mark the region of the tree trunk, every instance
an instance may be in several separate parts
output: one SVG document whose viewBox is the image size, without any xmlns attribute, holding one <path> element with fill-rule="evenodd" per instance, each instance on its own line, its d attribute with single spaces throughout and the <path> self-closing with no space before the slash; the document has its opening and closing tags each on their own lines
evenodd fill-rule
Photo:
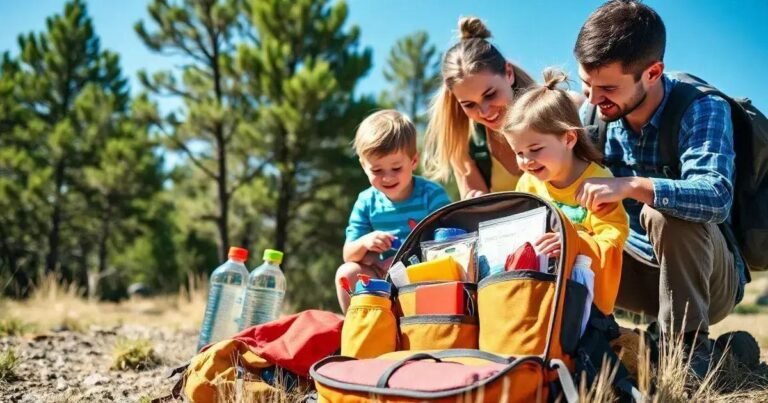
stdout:
<svg viewBox="0 0 768 403">
<path fill-rule="evenodd" d="M 293 197 L 293 190 L 292 186 L 293 172 L 285 172 L 281 175 L 280 188 L 277 207 L 276 222 L 275 243 L 274 247 L 278 250 L 285 252 L 285 248 L 287 243 L 287 231 L 290 219 L 289 214 L 289 210 Z M 282 266 L 284 271 L 286 266 Z"/>
<path fill-rule="evenodd" d="M 46 273 L 50 273 L 56 270 L 59 260 L 60 233 L 60 229 L 62 217 L 61 204 L 61 194 L 63 186 L 65 167 L 63 161 L 59 161 L 56 166 L 55 177 L 55 190 L 53 210 L 51 216 L 51 227 L 48 238 L 48 254 L 46 258 Z"/>
</svg>

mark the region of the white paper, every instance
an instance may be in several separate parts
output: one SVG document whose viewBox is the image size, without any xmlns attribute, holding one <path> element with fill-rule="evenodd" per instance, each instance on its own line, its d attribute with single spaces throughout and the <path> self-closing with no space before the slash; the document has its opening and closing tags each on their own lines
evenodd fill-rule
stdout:
<svg viewBox="0 0 768 403">
<path fill-rule="evenodd" d="M 485 255 L 490 269 L 490 275 L 504 271 L 504 265 L 508 255 L 514 253 L 516 249 L 526 242 L 534 243 L 538 239 L 546 232 L 547 214 L 547 208 L 543 206 L 528 211 L 510 216 L 479 223 L 478 233 L 479 241 L 478 255 Z"/>
</svg>

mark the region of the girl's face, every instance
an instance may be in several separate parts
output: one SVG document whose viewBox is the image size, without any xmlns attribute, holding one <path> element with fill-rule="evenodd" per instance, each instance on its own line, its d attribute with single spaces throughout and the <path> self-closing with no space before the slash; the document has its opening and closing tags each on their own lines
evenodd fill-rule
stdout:
<svg viewBox="0 0 768 403">
<path fill-rule="evenodd" d="M 466 115 L 472 120 L 480 123 L 494 131 L 499 131 L 503 125 L 504 117 L 508 106 L 512 100 L 513 94 L 511 87 L 514 82 L 514 73 L 511 65 L 507 64 L 506 72 L 502 75 L 487 71 L 483 71 L 468 76 L 453 86 L 452 93 L 457 99 Z"/>
<path fill-rule="evenodd" d="M 573 162 L 573 149 L 577 140 L 576 132 L 568 131 L 562 135 L 540 133 L 534 130 L 530 129 L 523 132 L 510 134 L 505 133 L 505 137 L 515 153 L 518 166 L 541 181 L 550 182 L 557 187 L 566 187 Z"/>
</svg>

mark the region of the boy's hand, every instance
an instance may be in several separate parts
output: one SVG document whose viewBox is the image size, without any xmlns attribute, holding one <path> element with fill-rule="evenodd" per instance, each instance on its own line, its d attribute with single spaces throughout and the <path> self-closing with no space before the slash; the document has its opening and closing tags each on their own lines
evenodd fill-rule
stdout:
<svg viewBox="0 0 768 403">
<path fill-rule="evenodd" d="M 380 231 L 374 231 L 362 237 L 363 244 L 366 249 L 373 252 L 381 253 L 391 249 L 392 242 L 395 237 L 391 234 L 386 232 Z"/>
<path fill-rule="evenodd" d="M 537 240 L 535 241 L 533 245 L 536 250 L 538 254 L 545 254 L 549 257 L 559 257 L 561 252 L 561 244 L 560 233 L 551 232 L 543 235 Z"/>
</svg>

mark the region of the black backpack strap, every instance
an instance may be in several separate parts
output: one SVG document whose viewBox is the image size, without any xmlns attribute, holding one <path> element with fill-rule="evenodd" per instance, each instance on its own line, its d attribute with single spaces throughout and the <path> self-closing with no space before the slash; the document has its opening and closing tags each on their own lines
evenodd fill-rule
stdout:
<svg viewBox="0 0 768 403">
<path fill-rule="evenodd" d="M 601 153 L 605 153 L 605 145 L 607 141 L 607 123 L 597 116 L 597 107 L 587 101 L 584 102 L 587 102 L 586 109 L 586 120 L 584 123 L 585 129 L 588 135 Z"/>
<path fill-rule="evenodd" d="M 633 401 L 633 391 L 636 387 L 635 383 L 630 374 L 611 347 L 609 342 L 619 336 L 619 327 L 612 315 L 607 317 L 593 305 L 591 311 L 589 323 L 579 342 L 576 357 L 576 381 L 580 383 L 583 372 L 587 388 L 596 381 L 604 360 L 608 360 L 609 368 L 616 368 L 616 373 L 612 383 L 619 396 L 619 401 Z"/>
<path fill-rule="evenodd" d="M 474 162 L 481 174 L 488 188 L 490 189 L 491 183 L 491 174 L 492 164 L 490 151 L 488 146 L 486 128 L 481 124 L 475 123 L 469 143 L 469 153 Z"/>
<path fill-rule="evenodd" d="M 681 178 L 681 164 L 679 154 L 679 134 L 683 117 L 694 101 L 701 97 L 711 94 L 714 94 L 726 97 L 713 88 L 699 87 L 693 85 L 685 82 L 678 81 L 669 94 L 668 99 L 661 117 L 659 132 L 659 149 L 663 173 L 669 178 Z"/>
</svg>

